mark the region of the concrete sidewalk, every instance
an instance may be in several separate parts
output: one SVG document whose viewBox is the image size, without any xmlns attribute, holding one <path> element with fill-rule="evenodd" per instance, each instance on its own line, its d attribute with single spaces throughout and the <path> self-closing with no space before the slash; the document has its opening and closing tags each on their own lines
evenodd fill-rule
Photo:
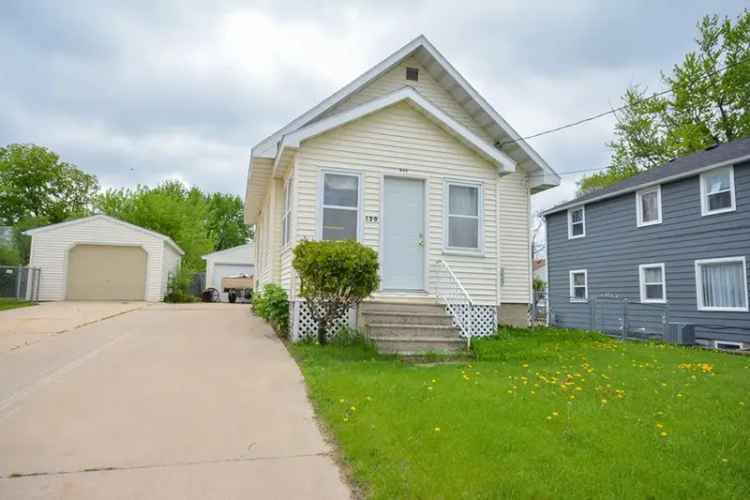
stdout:
<svg viewBox="0 0 750 500">
<path fill-rule="evenodd" d="M 171 498 L 220 499 L 243 498 L 349 498 L 349 492 L 317 427 L 299 370 L 280 341 L 262 321 L 251 316 L 246 306 L 218 304 L 162 305 L 150 306 L 78 329 L 74 335 L 60 335 L 55 342 L 41 342 L 23 349 L 1 354 L 6 358 L 20 356 L 13 373 L 4 373 L 0 362 L 0 392 L 7 383 L 15 388 L 1 392 L 0 409 L 0 498 Z M 55 365 L 49 370 L 39 366 L 56 350 Z"/>
</svg>

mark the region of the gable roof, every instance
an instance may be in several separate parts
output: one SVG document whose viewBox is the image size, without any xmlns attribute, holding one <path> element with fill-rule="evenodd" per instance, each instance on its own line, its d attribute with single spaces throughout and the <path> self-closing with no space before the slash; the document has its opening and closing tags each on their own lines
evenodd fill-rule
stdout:
<svg viewBox="0 0 750 500">
<path fill-rule="evenodd" d="M 75 225 L 94 220 L 100 220 L 124 226 L 133 229 L 160 239 L 171 246 L 181 255 L 185 253 L 170 237 L 118 219 L 101 214 L 86 217 L 40 227 L 24 231 L 25 235 L 31 236 L 51 230 L 55 230 Z"/>
<path fill-rule="evenodd" d="M 209 258 L 213 258 L 232 253 L 242 248 L 246 248 L 249 249 L 255 245 L 254 241 L 250 241 L 244 244 L 217 251 L 201 256 L 202 260 L 206 260 Z"/>
<path fill-rule="evenodd" d="M 437 50 L 424 35 L 420 35 L 350 83 L 323 101 L 259 143 L 251 150 L 250 175 L 252 175 L 252 158 L 276 158 L 283 136 L 308 125 L 333 107 L 361 89 L 408 57 L 413 55 L 433 78 L 446 88 L 456 101 L 462 105 L 476 123 L 480 125 L 497 144 L 511 142 L 504 147 L 503 151 L 518 165 L 528 170 L 533 190 L 537 192 L 560 184 L 560 178 L 531 146 L 521 139 L 519 135 Z"/>
<path fill-rule="evenodd" d="M 510 156 L 496 148 L 492 147 L 471 131 L 449 116 L 411 87 L 404 87 L 398 90 L 367 102 L 346 111 L 310 124 L 284 136 L 279 145 L 275 163 L 281 162 L 285 149 L 297 149 L 303 141 L 378 111 L 394 104 L 404 101 L 408 103 L 478 154 L 496 166 L 501 173 L 509 173 L 515 171 L 516 163 Z"/>
<path fill-rule="evenodd" d="M 595 202 L 633 192 L 648 187 L 696 175 L 702 172 L 723 166 L 750 160 L 750 136 L 744 138 L 710 147 L 698 152 L 671 160 L 663 165 L 646 171 L 635 176 L 625 179 L 610 186 L 583 195 L 573 200 L 558 205 L 543 212 L 544 216 L 575 206 Z"/>
</svg>

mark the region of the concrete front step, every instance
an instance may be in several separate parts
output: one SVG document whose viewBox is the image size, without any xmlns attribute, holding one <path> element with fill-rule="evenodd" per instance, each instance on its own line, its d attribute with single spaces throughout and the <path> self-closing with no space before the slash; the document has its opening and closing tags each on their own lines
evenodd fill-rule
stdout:
<svg viewBox="0 0 750 500">
<path fill-rule="evenodd" d="M 466 351 L 466 340 L 459 338 L 450 339 L 442 337 L 419 337 L 397 336 L 372 336 L 371 334 L 370 339 L 374 341 L 380 353 L 408 355 L 418 355 L 430 353 L 443 354 L 454 354 Z"/>
<path fill-rule="evenodd" d="M 381 312 L 390 313 L 421 314 L 419 313 L 434 314 L 445 314 L 445 307 L 437 302 L 429 303 L 406 303 L 394 301 L 378 301 L 376 302 L 362 302 L 359 307 L 362 314 L 371 313 L 377 313 Z"/>
<path fill-rule="evenodd" d="M 401 337 L 418 338 L 427 337 L 453 339 L 460 337 L 460 330 L 452 325 L 416 324 L 382 323 L 368 323 L 367 326 L 368 335 L 380 337 Z"/>
<path fill-rule="evenodd" d="M 430 312 L 373 312 L 367 311 L 363 313 L 363 317 L 366 324 L 391 324 L 420 325 L 453 326 L 453 319 L 445 312 L 440 312 L 436 313 Z"/>
</svg>

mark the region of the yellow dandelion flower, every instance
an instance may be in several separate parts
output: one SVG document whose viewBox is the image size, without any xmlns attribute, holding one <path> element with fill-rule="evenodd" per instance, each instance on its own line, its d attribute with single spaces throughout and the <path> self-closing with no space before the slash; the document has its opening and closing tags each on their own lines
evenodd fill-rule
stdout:
<svg viewBox="0 0 750 500">
<path fill-rule="evenodd" d="M 606 404 L 607 402 L 607 400 L 606 399 L 602 399 L 601 402 L 602 404 Z"/>
<path fill-rule="evenodd" d="M 556 411 L 555 411 L 551 414 L 554 416 L 559 416 L 559 413 Z"/>
<path fill-rule="evenodd" d="M 432 379 L 431 383 L 432 382 L 434 384 L 438 381 L 436 379 Z"/>
<path fill-rule="evenodd" d="M 682 398 L 683 396 L 683 394 L 679 393 L 677 395 L 678 398 Z"/>
<path fill-rule="evenodd" d="M 339 403 L 344 403 L 345 401 L 343 398 L 339 400 Z"/>
<path fill-rule="evenodd" d="M 440 427 L 435 427 L 434 430 L 436 432 L 440 432 L 441 428 L 440 430 Z"/>
<path fill-rule="evenodd" d="M 344 422 L 348 422 L 349 420 L 349 418 L 348 417 L 344 417 L 343 420 Z"/>
<path fill-rule="evenodd" d="M 656 423 L 656 427 L 659 429 L 662 429 L 663 428 L 663 424 L 659 423 Z"/>
<path fill-rule="evenodd" d="M 551 416 L 547 416 L 546 419 L 548 420 L 552 420 L 552 417 Z"/>
<path fill-rule="evenodd" d="M 570 400 L 574 400 L 576 399 L 575 395 L 571 395 L 569 398 Z"/>
<path fill-rule="evenodd" d="M 528 368 L 529 366 L 529 365 L 525 363 L 523 364 L 522 365 L 523 368 Z"/>
<path fill-rule="evenodd" d="M 350 409 L 352 411 L 356 411 L 356 407 L 355 406 L 351 406 Z"/>
<path fill-rule="evenodd" d="M 663 430 L 660 434 L 660 436 L 665 437 L 669 434 L 668 433 L 664 431 Z"/>
</svg>

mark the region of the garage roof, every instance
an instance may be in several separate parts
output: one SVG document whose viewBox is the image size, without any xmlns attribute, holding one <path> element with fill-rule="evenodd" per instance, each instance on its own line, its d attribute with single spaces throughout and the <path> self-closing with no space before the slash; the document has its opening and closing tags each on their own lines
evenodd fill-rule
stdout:
<svg viewBox="0 0 750 500">
<path fill-rule="evenodd" d="M 79 224 L 88 221 L 99 219 L 112 223 L 122 225 L 135 230 L 148 234 L 161 240 L 168 244 L 182 256 L 185 252 L 169 237 L 164 235 L 124 221 L 102 214 L 90 216 L 32 229 L 25 231 L 23 234 L 30 236 L 51 230 L 55 230 Z"/>
</svg>

